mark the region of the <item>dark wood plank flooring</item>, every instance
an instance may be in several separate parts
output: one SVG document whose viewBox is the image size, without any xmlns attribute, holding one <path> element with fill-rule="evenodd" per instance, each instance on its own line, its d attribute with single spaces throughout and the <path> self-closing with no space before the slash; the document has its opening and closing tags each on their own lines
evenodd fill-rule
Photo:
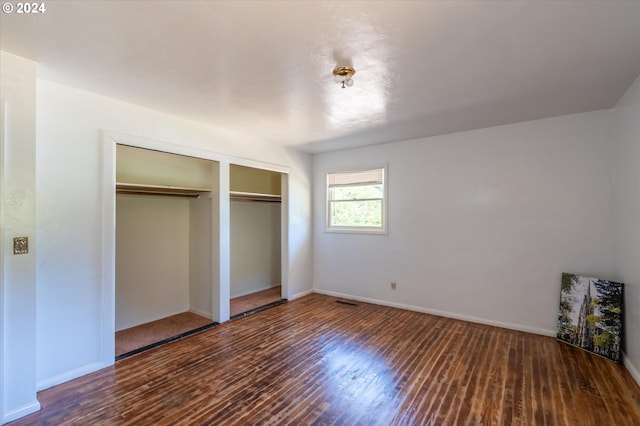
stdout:
<svg viewBox="0 0 640 426">
<path fill-rule="evenodd" d="M 114 366 L 39 393 L 42 410 L 11 425 L 51 424 L 90 425 L 168 425 L 321 424 L 352 425 L 360 424 L 443 425 L 640 425 L 640 389 L 622 366 L 561 343 L 552 338 L 362 303 L 354 306 L 336 303 L 335 298 L 314 294 L 228 323 L 121 361 Z"/>
</svg>

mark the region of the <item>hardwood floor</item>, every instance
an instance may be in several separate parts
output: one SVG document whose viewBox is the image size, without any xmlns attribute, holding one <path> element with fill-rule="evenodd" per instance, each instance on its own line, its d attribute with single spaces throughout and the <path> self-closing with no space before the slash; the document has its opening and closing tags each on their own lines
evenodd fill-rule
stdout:
<svg viewBox="0 0 640 426">
<path fill-rule="evenodd" d="M 276 286 L 271 288 L 243 296 L 230 299 L 230 316 L 232 316 L 278 301 L 282 299 L 281 292 L 281 286 Z"/>
<path fill-rule="evenodd" d="M 640 390 L 624 367 L 546 337 L 357 302 L 357 306 L 337 303 L 335 298 L 314 294 L 229 322 L 171 344 L 119 361 L 116 365 L 39 393 L 42 410 L 11 425 L 53 424 L 105 425 L 120 424 L 187 425 L 306 424 L 492 425 L 640 425 Z"/>
</svg>

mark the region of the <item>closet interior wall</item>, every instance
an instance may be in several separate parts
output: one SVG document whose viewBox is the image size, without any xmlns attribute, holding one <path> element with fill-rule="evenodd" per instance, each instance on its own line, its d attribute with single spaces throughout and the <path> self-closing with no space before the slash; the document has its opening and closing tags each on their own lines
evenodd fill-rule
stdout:
<svg viewBox="0 0 640 426">
<path fill-rule="evenodd" d="M 117 171 L 116 222 L 116 332 L 125 329 L 183 312 L 190 311 L 212 319 L 212 296 L 219 259 L 214 240 L 218 238 L 216 222 L 219 167 L 218 162 L 125 146 L 118 144 L 116 166 Z"/>
<path fill-rule="evenodd" d="M 230 286 L 230 297 L 233 298 L 254 293 L 281 285 L 281 178 L 281 173 L 235 165 L 230 165 L 230 172 L 230 223 L 230 247 L 231 251 Z"/>
</svg>

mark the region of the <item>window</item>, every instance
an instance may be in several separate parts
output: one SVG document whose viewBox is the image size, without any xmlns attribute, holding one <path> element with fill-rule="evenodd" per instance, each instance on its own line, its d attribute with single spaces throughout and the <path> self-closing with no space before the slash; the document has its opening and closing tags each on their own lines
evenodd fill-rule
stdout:
<svg viewBox="0 0 640 426">
<path fill-rule="evenodd" d="M 327 231 L 386 233 L 386 214 L 385 167 L 373 169 L 359 170 L 327 174 Z"/>
</svg>

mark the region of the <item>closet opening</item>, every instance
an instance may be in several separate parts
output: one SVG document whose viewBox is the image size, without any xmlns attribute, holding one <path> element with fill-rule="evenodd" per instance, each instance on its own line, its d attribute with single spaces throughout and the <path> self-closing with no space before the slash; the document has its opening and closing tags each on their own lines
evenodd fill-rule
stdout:
<svg viewBox="0 0 640 426">
<path fill-rule="evenodd" d="M 219 287 L 217 270 L 218 260 L 219 162 L 123 145 L 116 145 L 116 220 L 115 293 L 115 354 L 117 360 L 216 325 L 213 319 L 213 294 Z"/>
<path fill-rule="evenodd" d="M 282 173 L 232 164 L 229 169 L 230 177 L 230 317 L 235 318 L 282 303 L 286 301 L 282 288 L 281 254 L 282 240 Z"/>
</svg>

